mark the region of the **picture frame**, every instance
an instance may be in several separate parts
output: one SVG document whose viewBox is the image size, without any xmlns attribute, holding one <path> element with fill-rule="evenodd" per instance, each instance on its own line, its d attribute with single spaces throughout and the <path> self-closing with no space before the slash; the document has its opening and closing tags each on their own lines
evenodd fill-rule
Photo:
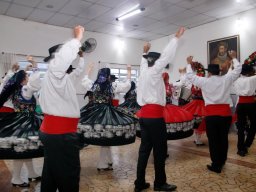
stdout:
<svg viewBox="0 0 256 192">
<path fill-rule="evenodd" d="M 230 50 L 236 51 L 237 55 L 237 59 L 240 60 L 240 40 L 239 35 L 233 35 L 235 36 L 231 36 L 217 39 L 208 41 L 207 44 L 207 58 L 208 64 L 218 64 L 220 65 L 221 73 L 222 75 L 226 74 L 229 68 L 231 59 L 228 55 L 228 51 L 232 51 Z"/>
</svg>

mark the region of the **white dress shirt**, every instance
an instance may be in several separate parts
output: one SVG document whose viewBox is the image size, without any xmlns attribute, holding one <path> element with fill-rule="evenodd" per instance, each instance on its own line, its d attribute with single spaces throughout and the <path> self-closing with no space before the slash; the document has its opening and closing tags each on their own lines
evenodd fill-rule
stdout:
<svg viewBox="0 0 256 192">
<path fill-rule="evenodd" d="M 162 76 L 164 69 L 169 62 L 174 58 L 176 50 L 178 44 L 178 40 L 176 37 L 172 39 L 164 50 L 159 59 L 156 60 L 154 65 L 152 67 L 148 67 L 148 63 L 146 59 L 142 57 L 142 59 L 140 69 L 140 74 L 139 81 L 137 89 L 137 101 L 140 106 L 143 106 L 147 104 L 157 104 L 163 106 L 165 106 L 166 102 L 166 94 L 164 82 Z"/>
<path fill-rule="evenodd" d="M 201 88 L 203 97 L 205 102 L 205 105 L 214 104 L 230 104 L 230 93 L 231 87 L 233 83 L 239 76 L 241 72 L 242 66 L 238 61 L 237 59 L 233 59 L 234 66 L 234 70 L 229 70 L 227 74 L 222 76 L 217 75 L 213 75 L 209 77 L 200 77 L 194 74 L 190 64 L 187 65 L 187 71 L 186 78 L 194 85 L 200 88 Z"/>
<path fill-rule="evenodd" d="M 233 89 L 235 93 L 236 94 L 240 96 L 251 96 L 255 95 L 256 87 L 256 75 L 249 77 L 241 75 L 234 83 Z"/>
<path fill-rule="evenodd" d="M 49 66 L 47 71 L 43 80 L 42 87 L 40 94 L 39 100 L 43 113 L 50 115 L 65 117 L 76 118 L 80 118 L 80 110 L 76 94 L 75 84 L 77 83 L 76 81 L 84 70 L 84 59 L 80 57 L 78 67 L 71 73 L 67 75 L 66 71 L 71 64 L 74 59 L 78 56 L 78 52 L 81 45 L 80 41 L 75 38 L 65 43 L 55 54 L 54 58 L 49 61 Z"/>
</svg>

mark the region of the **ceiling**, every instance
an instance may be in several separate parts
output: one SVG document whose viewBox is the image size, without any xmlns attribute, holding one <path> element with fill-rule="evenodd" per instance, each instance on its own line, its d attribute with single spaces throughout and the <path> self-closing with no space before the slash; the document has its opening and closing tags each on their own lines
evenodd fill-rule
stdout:
<svg viewBox="0 0 256 192">
<path fill-rule="evenodd" d="M 252 9 L 256 8 L 256 0 L 240 0 L 240 3 L 236 2 L 239 0 L 0 0 L 0 14 L 22 19 L 32 21 L 63 27 L 72 28 L 78 24 L 85 26 L 87 31 L 96 32 L 149 41 L 163 37 L 172 34 L 177 30 L 178 26 L 184 26 L 188 28 L 192 28 L 201 25 L 226 17 L 233 15 Z M 122 21 L 116 21 L 116 17 L 123 15 L 128 10 L 136 5 L 139 4 L 146 9 L 141 14 L 134 16 Z"/>
</svg>

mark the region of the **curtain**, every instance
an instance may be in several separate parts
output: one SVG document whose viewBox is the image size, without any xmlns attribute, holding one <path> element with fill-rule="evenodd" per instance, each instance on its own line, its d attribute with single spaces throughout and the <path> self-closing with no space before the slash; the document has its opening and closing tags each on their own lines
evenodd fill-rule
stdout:
<svg viewBox="0 0 256 192">
<path fill-rule="evenodd" d="M 10 70 L 12 65 L 13 64 L 17 62 L 16 54 L 12 53 L 6 53 L 2 52 L 0 55 L 0 67 L 1 77 L 4 76 L 5 73 L 8 72 L 9 68 Z"/>
</svg>

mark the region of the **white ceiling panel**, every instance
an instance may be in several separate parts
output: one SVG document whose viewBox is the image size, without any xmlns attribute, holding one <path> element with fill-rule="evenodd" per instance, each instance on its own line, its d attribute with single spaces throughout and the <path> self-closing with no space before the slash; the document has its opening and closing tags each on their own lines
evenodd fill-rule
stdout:
<svg viewBox="0 0 256 192">
<path fill-rule="evenodd" d="M 31 13 L 27 19 L 30 20 L 38 22 L 44 23 L 50 19 L 54 14 L 53 12 L 45 11 L 47 10 L 34 9 L 32 13 Z"/>
<path fill-rule="evenodd" d="M 212 17 L 210 18 L 209 19 L 200 21 L 187 24 L 186 27 L 191 28 L 199 26 L 203 24 L 209 23 L 214 21 L 218 19 Z"/>
<path fill-rule="evenodd" d="M 4 14 L 7 10 L 10 4 L 11 3 L 0 1 L 0 14 Z"/>
<path fill-rule="evenodd" d="M 119 23 L 123 23 L 125 25 L 123 26 L 127 26 L 134 27 L 132 26 L 141 27 L 145 27 L 154 23 L 158 21 L 157 20 L 150 18 L 139 16 L 135 16 L 137 17 L 132 17 L 122 21 Z"/>
<path fill-rule="evenodd" d="M 171 4 L 176 4 L 182 1 L 185 1 L 183 0 L 163 0 L 164 2 L 173 3 Z"/>
<path fill-rule="evenodd" d="M 47 23 L 53 25 L 62 26 L 66 24 L 67 22 L 71 20 L 72 17 L 73 19 L 73 16 L 59 13 L 57 13 L 47 21 Z"/>
<path fill-rule="evenodd" d="M 175 33 L 179 26 L 185 26 L 190 28 L 202 25 L 230 15 L 238 14 L 256 7 L 256 0 L 240 0 L 240 4 L 235 0 L 0 0 L 0 14 L 48 24 L 71 28 L 79 24 L 85 26 L 86 30 L 115 35 L 146 40 L 154 39 Z M 124 14 L 137 4 L 146 9 L 142 13 L 122 21 L 116 21 L 116 18 Z"/>
<path fill-rule="evenodd" d="M 171 5 L 171 6 L 163 8 L 160 12 L 157 12 L 153 14 L 147 16 L 158 20 L 161 20 L 165 18 L 174 16 L 180 13 L 185 11 L 185 9 L 180 7 L 174 6 L 176 5 Z"/>
<path fill-rule="evenodd" d="M 6 15 L 13 17 L 21 18 L 24 19 L 28 17 L 33 10 L 33 8 L 20 5 L 15 4 L 11 4 L 11 5 L 7 11 Z"/>
<path fill-rule="evenodd" d="M 151 31 L 155 29 L 163 27 L 169 25 L 169 23 L 165 22 L 158 21 L 154 23 L 153 23 L 141 28 L 142 29 L 145 31 Z"/>
<path fill-rule="evenodd" d="M 84 17 L 90 19 L 92 19 L 104 14 L 106 12 L 111 9 L 108 7 L 107 7 L 100 5 L 95 4 L 86 9 L 78 15 L 81 17 Z"/>
<path fill-rule="evenodd" d="M 14 3 L 27 6 L 30 7 L 36 7 L 39 3 L 41 0 L 14 0 L 13 3 Z"/>
<path fill-rule="evenodd" d="M 85 27 L 86 29 L 85 23 L 88 23 L 89 21 L 88 19 L 80 17 L 72 17 L 71 21 L 70 19 L 66 24 L 64 24 L 65 27 L 69 27 L 72 28 L 78 25 L 81 25 Z"/>
<path fill-rule="evenodd" d="M 92 20 L 92 21 L 89 22 L 85 24 L 85 28 L 86 26 L 85 30 L 91 31 L 95 31 L 95 30 L 103 27 L 107 24 L 105 23 L 104 23 Z"/>
<path fill-rule="evenodd" d="M 82 0 L 80 1 L 85 1 L 89 2 L 94 3 L 98 2 L 100 0 Z"/>
<path fill-rule="evenodd" d="M 180 26 L 172 25 L 167 25 L 167 26 L 160 28 L 152 30 L 152 32 L 155 32 L 157 34 L 169 35 L 174 33 L 175 32 L 176 32 L 179 27 Z"/>
<path fill-rule="evenodd" d="M 65 4 L 70 0 L 42 0 L 38 6 L 38 8 L 50 11 L 58 11 L 65 6 Z"/>
<path fill-rule="evenodd" d="M 151 16 L 151 15 L 156 13 L 161 12 L 170 6 L 173 5 L 173 4 L 169 2 L 165 2 L 161 0 L 157 0 L 159 1 L 155 1 L 151 4 L 146 7 L 145 6 L 145 11 L 140 15 L 147 16 Z"/>
<path fill-rule="evenodd" d="M 193 11 L 187 10 L 186 11 L 180 12 L 181 13 L 174 15 L 176 16 L 173 16 L 163 19 L 165 22 L 172 23 L 179 25 L 178 23 L 181 23 L 182 21 L 192 17 L 198 15 L 199 13 Z"/>
<path fill-rule="evenodd" d="M 113 0 L 109 1 L 105 0 L 100 0 L 96 2 L 98 3 L 96 4 L 104 5 L 104 6 L 113 8 L 117 6 L 118 6 L 128 0 Z"/>
<path fill-rule="evenodd" d="M 238 12 L 242 12 L 246 10 L 252 9 L 255 7 L 251 5 L 246 5 L 244 6 L 237 7 L 231 6 L 225 9 L 221 8 L 215 9 L 211 11 L 209 11 L 206 13 L 205 14 L 213 17 L 220 18 L 221 18 L 233 15 L 237 13 Z"/>
<path fill-rule="evenodd" d="M 61 13 L 72 15 L 77 15 L 82 12 L 86 10 L 86 9 L 92 5 L 92 3 L 84 1 L 78 0 L 73 0 L 69 2 L 60 10 L 58 11 Z"/>
<path fill-rule="evenodd" d="M 208 20 L 212 20 L 210 19 L 214 20 L 215 18 L 205 15 L 201 14 L 198 15 L 190 17 L 188 17 L 185 19 L 181 19 L 174 22 L 176 24 L 182 26 L 188 26 L 190 24 L 203 22 Z"/>
<path fill-rule="evenodd" d="M 213 1 L 211 0 L 187 0 L 180 2 L 175 5 L 188 9 L 189 9 L 193 8 L 201 4 L 203 4 L 207 2 L 208 1 Z"/>
<path fill-rule="evenodd" d="M 192 10 L 196 11 L 200 13 L 204 13 L 208 11 L 210 11 L 217 8 L 221 7 L 226 8 L 230 6 L 229 3 L 231 2 L 227 2 L 230 0 L 210 0 L 212 1 L 208 1 L 195 7 L 190 10 Z M 234 3 L 234 0 L 233 1 Z"/>
</svg>

